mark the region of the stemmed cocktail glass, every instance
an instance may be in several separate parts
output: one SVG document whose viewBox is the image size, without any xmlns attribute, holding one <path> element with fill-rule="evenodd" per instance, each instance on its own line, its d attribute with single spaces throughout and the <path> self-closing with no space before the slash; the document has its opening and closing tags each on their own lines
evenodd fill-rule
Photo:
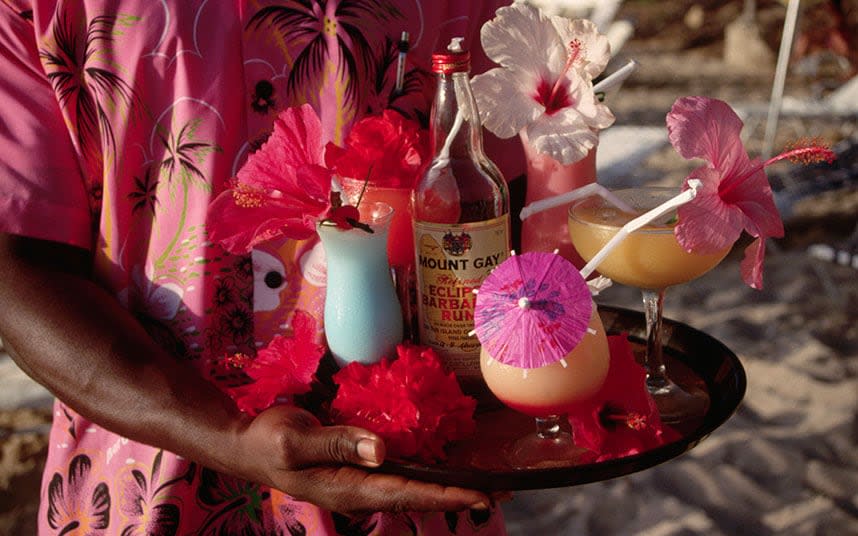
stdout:
<svg viewBox="0 0 858 536">
<path fill-rule="evenodd" d="M 647 374 L 647 387 L 655 400 L 663 422 L 674 423 L 704 415 L 709 405 L 709 398 L 705 390 L 692 386 L 682 386 L 672 381 L 665 367 L 661 338 L 664 295 L 667 288 L 693 280 L 715 267 L 729 253 L 730 247 L 711 255 L 686 252 L 678 243 L 674 234 L 676 216 L 674 211 L 653 222 L 632 232 L 613 248 L 596 267 L 600 273 L 616 282 L 639 288 L 642 293 L 646 322 L 647 341 L 645 363 Z M 642 187 L 612 192 L 634 211 L 622 210 L 602 197 L 592 196 L 575 202 L 569 210 L 568 228 L 571 240 L 582 258 L 589 261 L 631 220 L 673 198 L 677 192 L 676 188 Z"/>
<path fill-rule="evenodd" d="M 594 305 L 588 332 L 579 344 L 564 359 L 566 365 L 559 362 L 528 370 L 524 374 L 521 368 L 504 364 L 495 360 L 483 349 L 480 358 L 481 371 L 488 387 L 500 401 L 512 409 L 535 418 L 536 432 L 517 439 L 504 452 L 505 460 L 516 468 L 528 468 L 557 465 L 572 465 L 589 451 L 575 444 L 572 433 L 563 428 L 564 417 L 577 405 L 588 401 L 597 394 L 606 379 L 609 367 L 609 350 L 605 331 Z"/>
<path fill-rule="evenodd" d="M 485 280 L 478 291 L 475 309 L 475 332 L 481 343 L 480 367 L 487 386 L 499 400 L 514 410 L 535 418 L 536 432 L 518 439 L 504 449 L 504 460 L 515 468 L 526 468 L 574 464 L 588 450 L 575 445 L 571 433 L 561 427 L 564 415 L 580 404 L 597 395 L 607 376 L 610 362 L 607 338 L 587 284 L 575 266 L 557 253 L 531 252 L 520 255 L 513 255 L 498 266 Z"/>
</svg>

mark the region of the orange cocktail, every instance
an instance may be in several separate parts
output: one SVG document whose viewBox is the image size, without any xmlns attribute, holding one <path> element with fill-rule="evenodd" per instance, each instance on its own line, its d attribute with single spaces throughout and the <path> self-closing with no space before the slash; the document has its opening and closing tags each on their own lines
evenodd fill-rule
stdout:
<svg viewBox="0 0 858 536">
<path fill-rule="evenodd" d="M 730 252 L 728 248 L 713 254 L 700 254 L 687 252 L 679 245 L 674 234 L 675 218 L 664 222 L 647 225 L 626 237 L 598 266 L 598 271 L 603 275 L 619 283 L 643 289 L 661 289 L 693 280 L 715 267 Z M 654 199 L 665 200 L 659 190 L 630 190 L 616 193 L 641 210 L 636 213 L 625 212 L 612 206 L 600 197 L 591 197 L 578 202 L 569 211 L 568 227 L 570 237 L 576 249 L 585 260 L 591 259 L 625 224 L 654 206 Z M 669 189 L 670 194 L 675 194 L 677 190 Z"/>
<path fill-rule="evenodd" d="M 696 385 L 682 386 L 671 381 L 665 368 L 661 338 L 664 293 L 666 288 L 693 280 L 717 266 L 730 251 L 729 247 L 717 252 L 702 254 L 684 251 L 674 235 L 677 214 L 673 211 L 630 233 L 617 243 L 595 268 L 603 275 L 617 282 L 641 289 L 646 320 L 646 352 L 647 388 L 654 399 L 664 422 L 673 423 L 704 416 L 709 406 L 709 396 L 703 389 Z M 679 192 L 676 188 L 643 187 L 612 192 L 629 206 L 624 211 L 601 197 L 588 197 L 573 204 L 568 213 L 568 231 L 573 244 L 584 259 L 590 261 L 628 223 L 677 196 Z"/>
</svg>

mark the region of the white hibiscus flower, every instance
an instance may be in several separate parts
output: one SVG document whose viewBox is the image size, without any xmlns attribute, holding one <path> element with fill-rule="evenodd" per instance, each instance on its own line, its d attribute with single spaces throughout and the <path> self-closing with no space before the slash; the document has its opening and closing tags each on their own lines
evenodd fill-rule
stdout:
<svg viewBox="0 0 858 536">
<path fill-rule="evenodd" d="M 495 17 L 481 28 L 481 42 L 486 55 L 501 66 L 471 79 L 483 126 L 500 138 L 509 138 L 522 132 L 538 152 L 547 154 L 562 164 L 569 164 L 583 158 L 598 142 L 598 132 L 614 123 L 614 116 L 608 108 L 597 99 L 593 89 L 593 79 L 604 70 L 610 58 L 610 47 L 607 37 L 599 33 L 595 24 L 587 20 L 572 20 L 562 17 L 545 15 L 538 8 L 526 4 L 518 3 L 498 10 Z"/>
</svg>

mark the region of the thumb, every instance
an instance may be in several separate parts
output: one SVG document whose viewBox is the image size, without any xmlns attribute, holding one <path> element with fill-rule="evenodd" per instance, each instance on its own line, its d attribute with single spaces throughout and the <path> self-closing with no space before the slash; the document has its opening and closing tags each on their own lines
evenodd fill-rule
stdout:
<svg viewBox="0 0 858 536">
<path fill-rule="evenodd" d="M 365 429 L 349 426 L 323 426 L 317 423 L 304 422 L 303 430 L 292 430 L 299 433 L 289 434 L 286 447 L 287 457 L 290 466 L 297 469 L 318 465 L 337 464 L 350 464 L 368 467 L 378 467 L 383 462 L 386 452 L 384 442 L 381 438 Z"/>
</svg>

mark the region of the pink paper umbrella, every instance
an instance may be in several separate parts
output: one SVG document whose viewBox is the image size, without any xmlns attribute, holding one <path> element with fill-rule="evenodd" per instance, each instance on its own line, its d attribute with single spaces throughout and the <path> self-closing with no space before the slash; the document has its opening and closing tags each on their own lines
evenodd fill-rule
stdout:
<svg viewBox="0 0 858 536">
<path fill-rule="evenodd" d="M 587 330 L 592 311 L 593 304 L 590 292 L 582 276 L 573 264 L 558 254 L 547 252 L 529 252 L 519 255 L 512 255 L 487 276 L 478 291 L 475 309 L 475 333 L 488 354 L 501 363 L 523 369 L 537 368 L 561 361 L 582 339 Z"/>
</svg>

